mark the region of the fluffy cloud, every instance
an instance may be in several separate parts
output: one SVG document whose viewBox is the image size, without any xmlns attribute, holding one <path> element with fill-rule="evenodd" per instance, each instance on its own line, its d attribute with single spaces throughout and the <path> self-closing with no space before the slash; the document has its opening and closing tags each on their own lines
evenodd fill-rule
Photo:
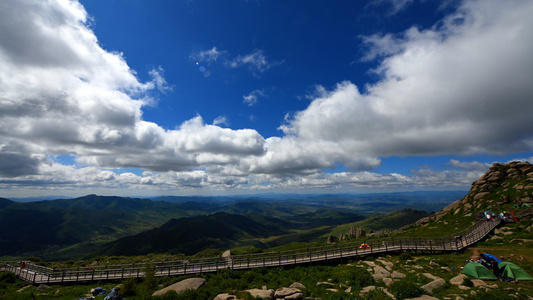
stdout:
<svg viewBox="0 0 533 300">
<path fill-rule="evenodd" d="M 48 186 L 81 190 L 93 188 L 143 190 L 147 185 L 157 190 L 243 189 L 256 190 L 274 188 L 281 189 L 391 187 L 464 186 L 480 177 L 484 164 L 450 161 L 445 172 L 426 169 L 415 170 L 413 176 L 370 172 L 381 164 L 381 157 L 422 155 L 498 153 L 529 151 L 533 144 L 533 129 L 531 125 L 533 85 L 533 35 L 533 4 L 528 1 L 464 1 L 457 11 L 431 28 L 421 29 L 414 27 L 398 35 L 384 34 L 362 38 L 370 49 L 363 59 L 379 61 L 378 67 L 373 70 L 382 79 L 371 85 L 359 87 L 348 81 L 342 82 L 330 91 L 323 87 L 307 108 L 290 116 L 280 128 L 285 136 L 264 138 L 254 129 L 234 130 L 217 126 L 228 122 L 218 118 L 209 126 L 199 115 L 170 130 L 142 119 L 142 107 L 156 103 L 149 95 L 154 89 L 169 90 L 161 67 L 151 71 L 152 81 L 140 82 L 121 54 L 104 50 L 87 23 L 87 13 L 77 1 L 51 1 L 7 0 L 0 2 L 0 169 L 0 189 L 35 186 L 44 189 Z M 229 67 L 247 66 L 255 72 L 264 72 L 273 65 L 260 49 L 227 62 Z M 216 61 L 224 52 L 213 48 L 196 56 L 203 61 Z M 72 155 L 81 166 L 63 165 L 49 158 L 58 155 Z M 115 172 L 116 168 L 135 168 L 148 170 L 141 175 Z M 347 168 L 347 172 L 328 174 L 323 169 L 334 169 L 340 164 Z M 253 92 L 244 98 L 251 103 L 258 94 Z M 393 1 L 405 5 L 410 1 Z"/>
<path fill-rule="evenodd" d="M 87 24 L 87 13 L 77 1 L 3 1 L 0 5 L 0 66 L 0 134 L 2 142 L 0 154 L 1 175 L 9 177 L 35 174 L 50 155 L 70 154 L 77 157 L 77 161 L 88 166 L 120 168 L 127 167 L 143 168 L 156 171 L 185 170 L 198 167 L 198 157 L 202 161 L 224 162 L 233 161 L 238 156 L 261 155 L 264 151 L 264 139 L 255 130 L 232 130 L 205 124 L 201 117 L 195 117 L 174 130 L 165 130 L 156 124 L 142 120 L 142 106 L 154 104 L 154 100 L 149 97 L 151 89 L 165 91 L 169 88 L 163 76 L 163 68 L 157 68 L 149 72 L 152 78 L 150 82 L 140 82 L 120 53 L 109 52 L 101 48 L 94 34 Z M 221 53 L 214 49 L 202 55 L 204 59 L 213 60 Z"/>
<path fill-rule="evenodd" d="M 386 35 L 370 37 L 364 40 L 371 45 L 372 49 L 366 58 L 381 58 L 381 64 L 373 71 L 383 77 L 376 84 L 365 86 L 365 92 L 361 92 L 352 82 L 339 83 L 336 88 L 313 100 L 308 108 L 295 114 L 281 129 L 287 134 L 305 142 L 321 143 L 335 143 L 340 161 L 348 164 L 362 156 L 381 157 L 395 155 L 477 154 L 482 153 L 498 154 L 516 151 L 529 151 L 533 129 L 529 124 L 533 109 L 530 99 L 533 94 L 533 61 L 527 57 L 533 50 L 533 37 L 529 34 L 533 28 L 533 20 L 527 16 L 533 12 L 532 2 L 514 1 L 508 4 L 495 1 L 466 1 L 456 12 L 431 28 L 423 30 L 414 27 L 397 36 Z"/>
</svg>

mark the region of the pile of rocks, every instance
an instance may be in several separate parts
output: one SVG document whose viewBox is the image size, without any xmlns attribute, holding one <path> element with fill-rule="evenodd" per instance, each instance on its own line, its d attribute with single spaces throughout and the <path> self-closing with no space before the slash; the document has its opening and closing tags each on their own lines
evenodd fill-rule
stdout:
<svg viewBox="0 0 533 300">
<path fill-rule="evenodd" d="M 512 162 L 507 164 L 494 163 L 485 174 L 476 181 L 473 182 L 469 192 L 465 197 L 449 205 L 439 212 L 432 216 L 423 218 L 416 222 L 416 225 L 426 225 L 432 220 L 439 220 L 447 214 L 457 214 L 462 213 L 466 215 L 477 212 L 485 203 L 489 206 L 507 203 L 514 203 L 519 205 L 533 202 L 533 166 L 528 162 Z M 492 195 L 491 193 L 501 187 L 501 194 Z M 508 192 L 512 192 L 513 198 L 508 197 Z"/>
</svg>

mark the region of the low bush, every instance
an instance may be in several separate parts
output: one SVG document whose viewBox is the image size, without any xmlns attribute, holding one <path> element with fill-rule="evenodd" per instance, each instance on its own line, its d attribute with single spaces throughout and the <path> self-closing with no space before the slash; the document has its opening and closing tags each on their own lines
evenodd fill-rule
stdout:
<svg viewBox="0 0 533 300">
<path fill-rule="evenodd" d="M 367 286 L 369 286 L 375 284 L 375 281 L 370 272 L 363 268 L 358 267 L 354 267 L 349 271 L 348 276 L 348 284 L 352 286 L 361 288 Z"/>
<path fill-rule="evenodd" d="M 425 291 L 415 283 L 409 280 L 400 280 L 392 283 L 389 289 L 392 294 L 399 300 L 418 297 L 426 293 Z"/>
<path fill-rule="evenodd" d="M 127 297 L 131 297 L 136 295 L 137 278 L 132 277 L 127 279 L 123 282 L 123 286 L 120 291 L 123 296 Z"/>
<path fill-rule="evenodd" d="M 400 261 L 404 261 L 404 262 L 408 260 L 411 260 L 412 258 L 412 256 L 410 252 L 404 252 L 399 255 L 399 259 Z"/>
</svg>

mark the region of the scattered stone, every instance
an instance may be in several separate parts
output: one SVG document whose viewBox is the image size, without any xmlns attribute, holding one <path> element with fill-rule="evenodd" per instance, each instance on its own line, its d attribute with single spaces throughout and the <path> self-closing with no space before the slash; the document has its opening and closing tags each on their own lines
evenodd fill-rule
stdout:
<svg viewBox="0 0 533 300">
<path fill-rule="evenodd" d="M 157 291 L 152 294 L 152 296 L 158 296 L 162 295 L 171 290 L 175 290 L 178 294 L 184 291 L 189 289 L 196 290 L 203 286 L 204 285 L 206 280 L 202 278 L 190 278 L 183 280 Z"/>
<path fill-rule="evenodd" d="M 352 287 L 348 287 L 345 291 L 347 293 L 351 293 Z"/>
<path fill-rule="evenodd" d="M 326 290 L 337 293 L 339 290 L 337 289 L 331 288 L 330 288 L 326 289 Z"/>
</svg>

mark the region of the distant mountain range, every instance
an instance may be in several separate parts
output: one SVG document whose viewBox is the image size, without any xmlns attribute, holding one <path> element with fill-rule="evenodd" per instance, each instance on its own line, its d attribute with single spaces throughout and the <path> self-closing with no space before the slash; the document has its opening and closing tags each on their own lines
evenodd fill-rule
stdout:
<svg viewBox="0 0 533 300">
<path fill-rule="evenodd" d="M 64 259 L 74 256 L 87 255 L 94 252 L 122 255 L 149 253 L 145 251 L 191 253 L 207 248 L 223 248 L 238 245 L 253 244 L 263 248 L 278 245 L 288 240 L 307 241 L 317 238 L 335 226 L 364 220 L 371 214 L 383 214 L 409 207 L 429 210 L 439 210 L 460 197 L 458 192 L 406 193 L 353 195 L 298 195 L 280 195 L 275 201 L 262 196 L 214 197 L 179 197 L 169 196 L 147 199 L 92 195 L 71 199 L 62 199 L 31 202 L 16 202 L 0 197 L 0 249 L 0 256 L 18 256 L 37 255 L 43 257 L 60 257 Z M 258 241 L 270 236 L 278 236 L 266 243 Z"/>
</svg>

